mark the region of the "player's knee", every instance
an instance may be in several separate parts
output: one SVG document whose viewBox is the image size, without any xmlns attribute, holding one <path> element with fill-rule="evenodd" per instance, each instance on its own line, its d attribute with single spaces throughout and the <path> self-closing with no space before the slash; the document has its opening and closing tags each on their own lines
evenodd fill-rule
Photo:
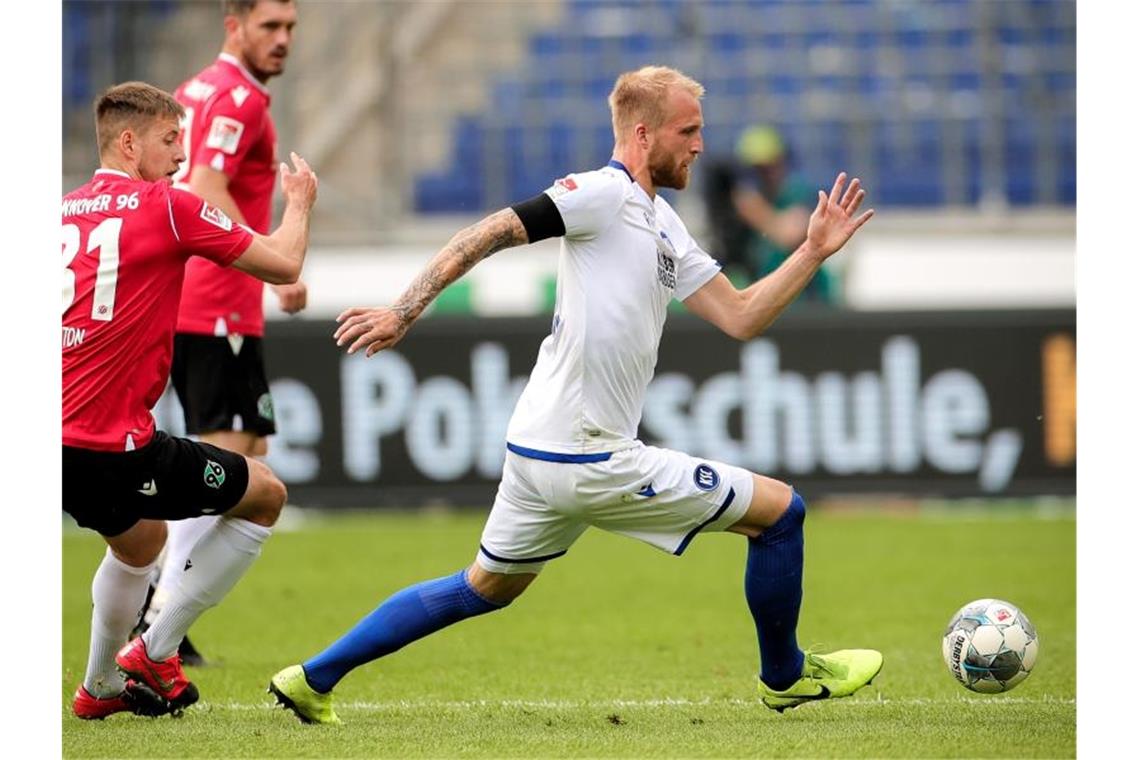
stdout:
<svg viewBox="0 0 1140 760">
<path fill-rule="evenodd" d="M 472 565 L 467 574 L 468 581 L 475 592 L 488 601 L 500 605 L 508 604 L 521 595 L 538 575 L 534 573 L 506 574 L 487 571 L 476 563 Z"/>
<path fill-rule="evenodd" d="M 161 520 L 141 520 L 125 533 L 107 540 L 111 552 L 118 560 L 132 567 L 140 568 L 149 566 L 156 561 L 164 546 L 167 538 L 167 529 L 166 522 Z"/>
<path fill-rule="evenodd" d="M 728 530 L 754 538 L 778 521 L 789 508 L 792 503 L 795 492 L 790 485 L 774 478 L 753 474 L 753 495 L 747 510 L 740 520 Z"/>
<path fill-rule="evenodd" d="M 244 497 L 237 507 L 228 513 L 232 516 L 240 517 L 269 528 L 275 524 L 287 499 L 287 490 L 283 482 L 264 464 L 257 460 L 247 458 L 249 469 L 249 483 Z"/>
</svg>

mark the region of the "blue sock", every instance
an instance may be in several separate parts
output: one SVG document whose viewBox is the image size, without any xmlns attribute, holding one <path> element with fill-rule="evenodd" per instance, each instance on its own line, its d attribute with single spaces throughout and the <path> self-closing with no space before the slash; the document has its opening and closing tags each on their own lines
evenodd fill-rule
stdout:
<svg viewBox="0 0 1140 760">
<path fill-rule="evenodd" d="M 761 679 L 771 689 L 782 691 L 801 677 L 804 656 L 797 643 L 796 630 L 802 597 L 803 546 L 803 523 L 807 509 L 801 496 L 793 491 L 792 499 L 784 514 L 758 537 L 749 540 L 745 579 L 745 596 L 756 626 L 761 658 Z"/>
<path fill-rule="evenodd" d="M 452 575 L 427 581 L 405 588 L 390 597 L 326 650 L 304 662 L 303 667 L 309 685 L 319 692 L 328 692 L 352 669 L 396 651 L 408 644 L 461 620 L 493 611 L 505 606 L 492 603 L 476 593 L 467 580 L 465 569 Z"/>
</svg>

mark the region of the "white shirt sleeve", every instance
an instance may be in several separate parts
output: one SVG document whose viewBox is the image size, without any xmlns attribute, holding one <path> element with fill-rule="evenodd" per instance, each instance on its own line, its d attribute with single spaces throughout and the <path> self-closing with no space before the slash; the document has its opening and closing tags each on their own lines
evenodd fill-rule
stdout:
<svg viewBox="0 0 1140 760">
<path fill-rule="evenodd" d="M 557 181 L 545 191 L 554 201 L 566 228 L 565 237 L 573 239 L 591 239 L 607 228 L 618 217 L 631 183 L 624 175 L 620 177 L 608 172 L 594 171 L 577 174 L 571 174 Z"/>
<path fill-rule="evenodd" d="M 677 282 L 674 292 L 674 297 L 682 302 L 714 278 L 721 270 L 721 265 L 697 244 L 673 209 L 666 205 L 669 221 L 666 225 L 667 233 L 672 239 L 679 254 L 677 261 Z"/>
<path fill-rule="evenodd" d="M 689 297 L 715 277 L 721 270 L 720 264 L 694 242 L 690 248 L 679 258 L 678 267 L 678 281 L 674 293 L 675 298 L 682 301 Z"/>
</svg>

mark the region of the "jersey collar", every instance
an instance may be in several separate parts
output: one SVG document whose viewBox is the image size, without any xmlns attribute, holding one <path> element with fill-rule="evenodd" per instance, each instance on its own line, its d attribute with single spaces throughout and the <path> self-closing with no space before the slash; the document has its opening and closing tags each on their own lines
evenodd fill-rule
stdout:
<svg viewBox="0 0 1140 760">
<path fill-rule="evenodd" d="M 619 169 L 624 172 L 631 182 L 636 182 L 625 165 L 620 161 L 611 158 L 607 164 L 610 167 Z"/>
<path fill-rule="evenodd" d="M 227 63 L 235 68 L 252 84 L 260 91 L 268 97 L 270 94 L 266 86 L 256 79 L 251 72 L 246 69 L 237 58 L 227 53 L 223 52 L 218 55 L 217 60 Z"/>
<path fill-rule="evenodd" d="M 109 174 L 129 179 L 131 179 L 130 175 L 126 173 L 119 170 L 110 169 L 106 168 L 100 168 L 94 171 L 94 175 L 105 174 Z"/>
<path fill-rule="evenodd" d="M 655 199 L 650 197 L 643 187 L 638 183 L 634 179 L 626 166 L 621 162 L 616 159 L 612 159 L 607 163 L 607 167 L 618 169 L 625 173 L 630 180 L 636 191 L 640 193 L 645 202 L 652 208 L 656 209 L 656 203 Z"/>
</svg>

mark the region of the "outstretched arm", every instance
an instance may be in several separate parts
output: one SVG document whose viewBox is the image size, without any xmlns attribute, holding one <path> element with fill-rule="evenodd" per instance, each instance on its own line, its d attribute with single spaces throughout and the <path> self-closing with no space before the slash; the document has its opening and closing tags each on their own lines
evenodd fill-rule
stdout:
<svg viewBox="0 0 1140 760">
<path fill-rule="evenodd" d="M 368 357 L 397 343 L 435 297 L 483 259 L 502 249 L 527 244 L 529 239 L 522 222 L 513 209 L 507 207 L 460 231 L 439 251 L 393 305 L 386 307 L 352 307 L 341 313 L 336 320 L 340 323 L 334 335 L 338 346 L 348 345 L 347 353 L 352 354 L 364 346 Z"/>
<path fill-rule="evenodd" d="M 296 282 L 300 275 L 308 245 L 310 213 L 317 196 L 318 179 L 304 160 L 295 153 L 290 153 L 296 170 L 292 171 L 282 162 L 280 169 L 282 190 L 286 200 L 285 211 L 280 225 L 271 235 L 265 236 L 255 233 L 249 247 L 231 265 L 270 284 L 287 284 Z"/>
<path fill-rule="evenodd" d="M 743 290 L 737 290 L 723 274 L 717 276 L 683 302 L 689 310 L 717 326 L 726 333 L 741 340 L 747 340 L 761 334 L 799 294 L 828 257 L 840 250 L 855 232 L 874 215 L 873 209 L 854 216 L 866 195 L 857 178 L 844 191 L 847 175 L 840 172 L 829 195 L 819 190 L 818 204 L 811 216 L 806 239 L 778 269 Z"/>
</svg>

